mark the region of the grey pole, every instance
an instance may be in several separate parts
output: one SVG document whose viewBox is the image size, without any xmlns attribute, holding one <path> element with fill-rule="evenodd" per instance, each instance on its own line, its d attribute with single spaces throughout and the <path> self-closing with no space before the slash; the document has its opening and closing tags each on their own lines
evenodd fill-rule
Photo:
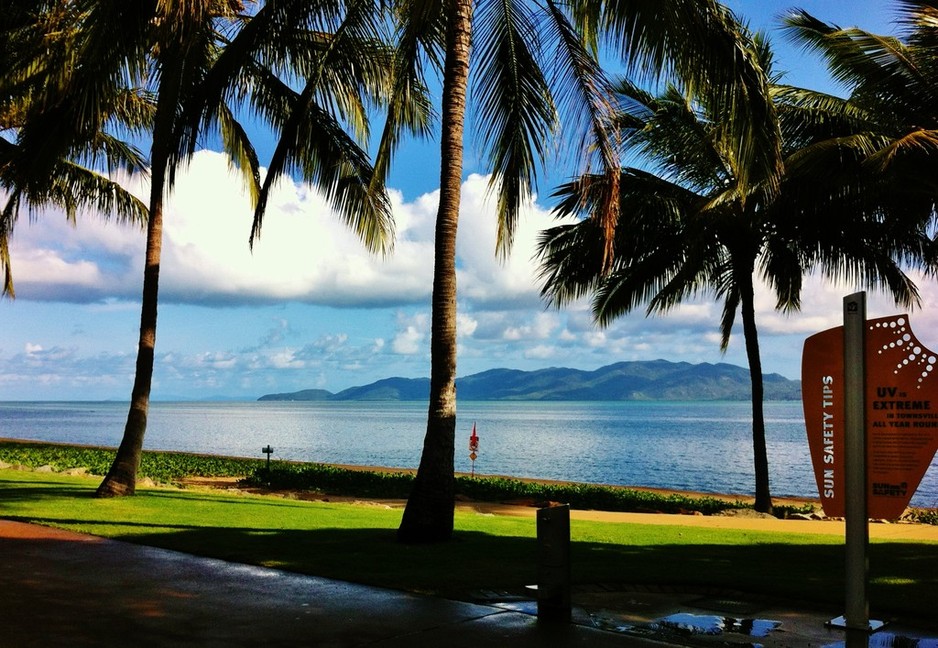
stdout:
<svg viewBox="0 0 938 648">
<path fill-rule="evenodd" d="M 845 508 L 846 581 L 845 624 L 849 646 L 866 645 L 870 628 L 867 592 L 869 531 L 867 509 L 866 406 L 865 332 L 866 326 L 866 292 L 860 292 L 844 297 L 844 354 Z"/>
</svg>

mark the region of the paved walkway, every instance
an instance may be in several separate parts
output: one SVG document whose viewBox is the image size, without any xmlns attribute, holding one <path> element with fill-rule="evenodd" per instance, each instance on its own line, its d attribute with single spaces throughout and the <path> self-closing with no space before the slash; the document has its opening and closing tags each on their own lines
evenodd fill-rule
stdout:
<svg viewBox="0 0 938 648">
<path fill-rule="evenodd" d="M 824 627 L 831 613 L 796 611 L 714 594 L 652 590 L 624 592 L 579 591 L 572 624 L 539 624 L 532 601 L 493 600 L 480 604 L 451 601 L 199 557 L 45 527 L 0 519 L 0 648 L 113 646 L 166 647 L 314 646 L 318 648 L 373 646 L 380 648 L 561 647 L 763 646 L 767 648 L 843 646 L 843 632 Z M 890 628 L 869 646 L 917 645 L 938 646 L 938 638 L 919 644 L 894 642 L 924 635 L 910 630 Z M 683 627 L 654 631 L 645 622 L 671 615 Z M 718 624 L 723 631 L 709 636 L 707 625 Z M 688 632 L 686 626 L 701 626 L 696 632 Z"/>
<path fill-rule="evenodd" d="M 496 646 L 586 646 L 590 647 L 659 646 L 664 644 L 578 625 L 544 626 L 529 614 L 493 606 L 456 602 L 232 563 L 0 519 L 0 646 L 13 648 L 109 646 L 164 647 L 314 646 L 318 648 L 367 646 L 473 648 Z"/>
</svg>

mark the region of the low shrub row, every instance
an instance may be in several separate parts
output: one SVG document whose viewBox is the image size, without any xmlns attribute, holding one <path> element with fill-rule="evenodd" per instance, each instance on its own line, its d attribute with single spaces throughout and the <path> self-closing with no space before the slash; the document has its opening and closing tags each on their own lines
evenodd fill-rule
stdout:
<svg viewBox="0 0 938 648">
<path fill-rule="evenodd" d="M 273 490 L 308 490 L 326 494 L 397 499 L 409 497 L 414 475 L 401 472 L 355 470 L 322 464 L 308 463 L 278 463 L 273 465 L 269 471 L 264 467 L 259 467 L 244 482 L 249 485 L 269 488 Z"/>
<path fill-rule="evenodd" d="M 710 514 L 729 509 L 746 508 L 747 504 L 708 497 L 697 498 L 678 495 L 669 495 L 633 489 L 583 484 L 548 484 L 501 477 L 475 477 L 457 476 L 456 481 L 456 495 L 470 500 L 503 502 L 522 500 L 537 502 L 558 502 L 570 504 L 571 508 L 627 512 L 653 511 L 667 513 L 696 512 Z M 263 467 L 258 468 L 246 482 L 251 485 L 268 487 L 275 490 L 309 490 L 327 494 L 365 497 L 406 498 L 410 492 L 414 478 L 411 473 L 362 471 L 317 464 L 276 464 L 268 471 Z"/>
<path fill-rule="evenodd" d="M 0 462 L 34 468 L 49 466 L 56 471 L 75 469 L 84 469 L 93 474 L 106 475 L 115 456 L 115 449 L 109 448 L 28 442 L 5 441 L 0 443 Z M 173 452 L 145 451 L 141 458 L 140 476 L 167 483 L 192 476 L 217 477 L 233 476 L 238 477 L 249 475 L 259 466 L 265 464 L 263 459 L 234 458 Z"/>
</svg>

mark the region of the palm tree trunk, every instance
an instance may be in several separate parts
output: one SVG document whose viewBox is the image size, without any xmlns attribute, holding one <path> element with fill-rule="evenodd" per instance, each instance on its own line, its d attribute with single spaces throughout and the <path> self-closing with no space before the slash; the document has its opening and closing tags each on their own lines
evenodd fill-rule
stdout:
<svg viewBox="0 0 938 648">
<path fill-rule="evenodd" d="M 764 385 L 754 307 L 754 289 L 751 272 L 740 278 L 740 298 L 742 321 L 752 389 L 752 430 L 755 482 L 755 511 L 771 513 L 773 506 L 771 499 L 764 416 Z"/>
<path fill-rule="evenodd" d="M 159 155 L 160 159 L 154 159 L 145 258 L 144 282 L 142 297 L 141 320 L 135 376 L 129 411 L 121 443 L 109 472 L 96 491 L 97 497 L 110 497 L 134 494 L 146 428 L 154 362 L 157 316 L 159 273 L 161 256 L 162 228 L 162 217 L 166 162 L 165 155 Z"/>
<path fill-rule="evenodd" d="M 434 278 L 432 300 L 431 351 L 431 378 L 427 428 L 422 455 L 412 491 L 407 503 L 398 532 L 398 539 L 403 542 L 440 542 L 452 537 L 455 498 L 454 454 L 456 414 L 456 344 L 456 241 L 462 177 L 463 133 L 468 78 L 473 0 L 451 0 L 448 11 L 447 46 L 443 87 L 442 116 L 440 201 L 436 220 Z"/>
</svg>

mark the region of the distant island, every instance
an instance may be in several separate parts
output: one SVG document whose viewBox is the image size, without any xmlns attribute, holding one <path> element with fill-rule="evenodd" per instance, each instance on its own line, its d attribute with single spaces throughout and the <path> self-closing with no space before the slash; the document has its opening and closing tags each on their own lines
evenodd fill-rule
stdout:
<svg viewBox="0 0 938 648">
<path fill-rule="evenodd" d="M 656 360 L 615 363 L 592 371 L 563 368 L 550 368 L 532 371 L 495 369 L 456 379 L 457 395 L 462 401 L 692 401 L 747 400 L 752 396 L 748 369 L 725 363 L 712 364 L 708 363 L 697 364 Z M 290 393 L 268 394 L 260 397 L 258 401 L 426 401 L 429 396 L 429 378 L 414 379 L 394 377 L 334 393 L 319 389 L 308 389 Z M 801 400 L 801 383 L 773 373 L 764 376 L 766 400 Z"/>
</svg>

